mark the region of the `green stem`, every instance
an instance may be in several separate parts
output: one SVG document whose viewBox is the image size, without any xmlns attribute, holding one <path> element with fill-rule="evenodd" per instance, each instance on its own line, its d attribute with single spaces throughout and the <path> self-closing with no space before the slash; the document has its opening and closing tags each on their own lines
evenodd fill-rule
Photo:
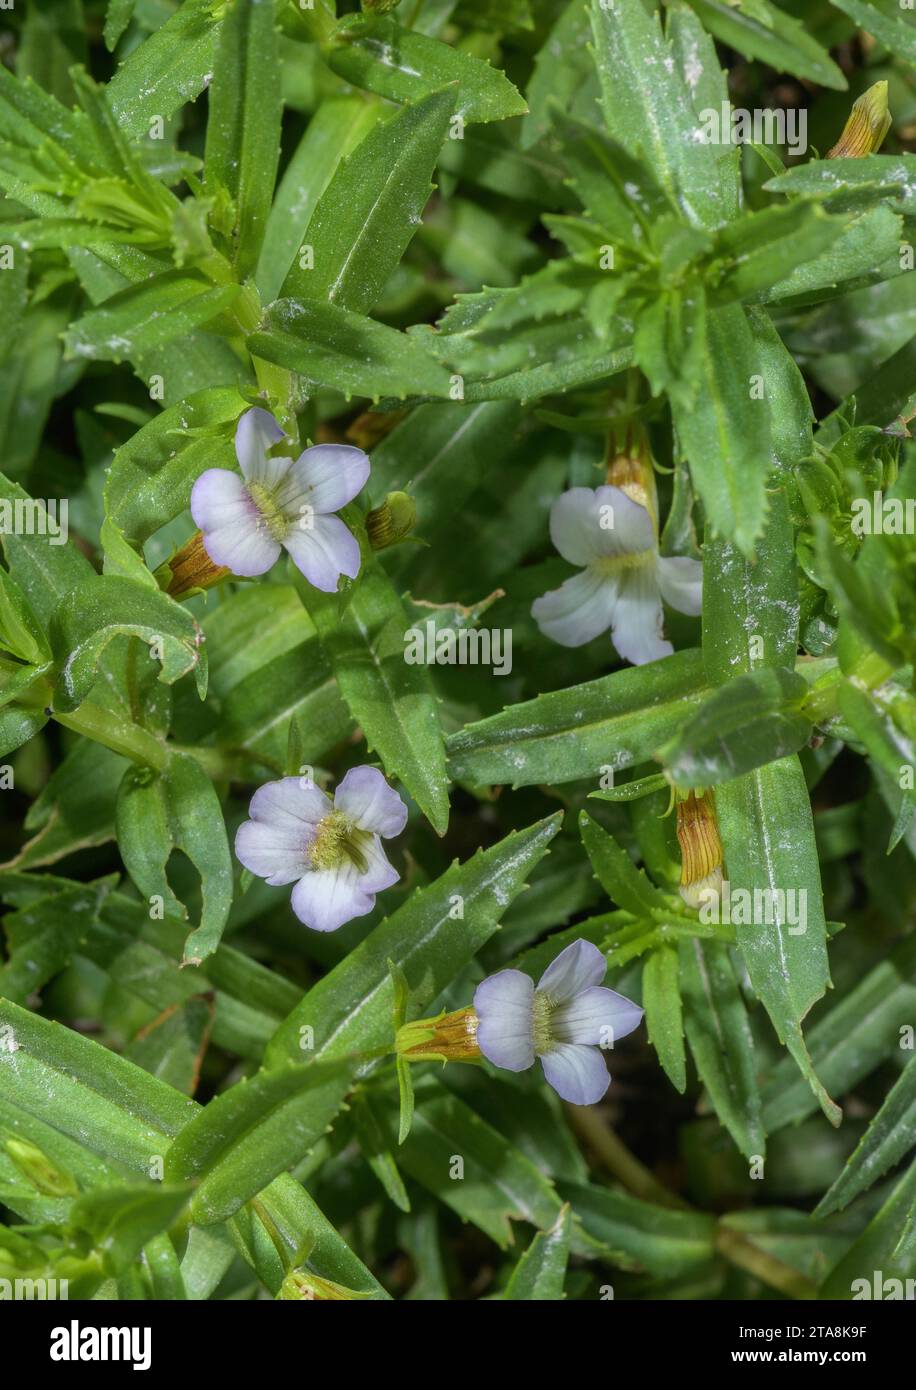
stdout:
<svg viewBox="0 0 916 1390">
<path fill-rule="evenodd" d="M 741 1233 L 721 1223 L 715 1235 L 715 1248 L 731 1263 L 749 1273 L 762 1282 L 795 1300 L 811 1300 L 817 1297 L 817 1287 L 803 1275 L 777 1258 L 767 1253 Z"/>
<path fill-rule="evenodd" d="M 843 673 L 837 665 L 817 680 L 802 705 L 802 712 L 815 723 L 821 725 L 833 718 L 838 712 L 838 692 L 845 680 L 850 679 L 864 689 L 873 690 L 884 684 L 894 672 L 894 667 L 875 652 L 869 651 L 858 660 L 848 675 Z"/>
<path fill-rule="evenodd" d="M 53 712 L 53 717 L 61 724 L 144 766 L 150 767 L 159 772 L 164 772 L 168 767 L 170 752 L 167 745 L 138 725 L 121 720 L 114 712 L 85 701 L 73 713 Z"/>
<path fill-rule="evenodd" d="M 648 1168 L 637 1159 L 610 1128 L 590 1108 L 566 1106 L 572 1125 L 611 1174 L 635 1196 L 662 1206 L 690 1211 L 693 1207 L 658 1181 Z M 763 1250 L 740 1232 L 720 1223 L 714 1237 L 715 1249 L 729 1262 L 751 1274 L 765 1284 L 794 1299 L 806 1300 L 817 1298 L 817 1291 L 814 1284 L 790 1266 Z"/>
</svg>

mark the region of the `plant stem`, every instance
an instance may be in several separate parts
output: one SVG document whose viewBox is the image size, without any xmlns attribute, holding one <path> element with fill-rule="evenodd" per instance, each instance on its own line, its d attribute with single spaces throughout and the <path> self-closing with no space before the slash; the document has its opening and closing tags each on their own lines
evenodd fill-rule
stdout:
<svg viewBox="0 0 916 1390">
<path fill-rule="evenodd" d="M 670 1208 L 689 1209 L 689 1204 L 658 1181 L 648 1168 L 638 1160 L 610 1127 L 589 1107 L 565 1106 L 567 1114 L 573 1127 L 584 1141 L 592 1148 L 607 1170 L 636 1196 Z"/>
<path fill-rule="evenodd" d="M 733 1264 L 749 1273 L 762 1282 L 797 1300 L 811 1300 L 817 1297 L 817 1287 L 803 1275 L 782 1261 L 764 1251 L 743 1234 L 723 1224 L 719 1224 L 715 1237 L 716 1250 Z"/>
<path fill-rule="evenodd" d="M 689 1211 L 693 1209 L 690 1204 L 659 1182 L 647 1167 L 640 1162 L 614 1132 L 591 1108 L 565 1106 L 572 1126 L 592 1149 L 610 1173 L 635 1196 L 662 1206 Z M 713 1238 L 717 1252 L 734 1265 L 750 1273 L 760 1281 L 794 1299 L 814 1299 L 817 1295 L 816 1287 L 811 1281 L 787 1264 L 763 1250 L 740 1232 L 720 1223 Z"/>
<path fill-rule="evenodd" d="M 53 712 L 53 717 L 61 724 L 144 766 L 150 767 L 159 772 L 164 772 L 168 765 L 170 753 L 166 744 L 138 725 L 122 720 L 112 711 L 85 701 L 72 713 Z"/>
</svg>

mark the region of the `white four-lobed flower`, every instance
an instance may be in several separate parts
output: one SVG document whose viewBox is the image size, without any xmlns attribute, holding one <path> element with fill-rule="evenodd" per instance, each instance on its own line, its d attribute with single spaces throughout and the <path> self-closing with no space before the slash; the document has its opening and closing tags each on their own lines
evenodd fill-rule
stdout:
<svg viewBox="0 0 916 1390">
<path fill-rule="evenodd" d="M 285 437 L 271 414 L 255 407 L 240 417 L 234 445 L 242 476 L 225 469 L 209 469 L 196 480 L 191 493 L 190 510 L 211 561 L 244 578 L 266 573 L 285 549 L 310 584 L 325 592 L 335 592 L 341 574 L 355 579 L 360 567 L 360 550 L 355 536 L 335 513 L 357 496 L 369 478 L 370 462 L 364 451 L 350 445 L 322 444 L 308 448 L 296 459 L 272 456 L 268 451 Z"/>
<path fill-rule="evenodd" d="M 477 1043 L 484 1056 L 496 1066 L 516 1073 L 528 1069 L 539 1056 L 547 1081 L 563 1099 L 578 1105 L 590 1105 L 601 1099 L 611 1082 L 602 1052 L 638 1027 L 644 1011 L 621 994 L 601 986 L 606 972 L 606 959 L 597 947 L 581 938 L 563 950 L 545 971 L 536 988 L 531 978 L 519 970 L 505 969 L 485 979 L 475 991 L 474 1008 L 478 1018 Z"/>
<path fill-rule="evenodd" d="M 580 647 L 610 628 L 613 643 L 622 658 L 638 665 L 672 654 L 672 646 L 663 636 L 662 598 L 676 610 L 696 617 L 702 610 L 702 563 L 689 557 L 660 557 L 655 528 L 649 511 L 616 486 L 606 485 L 595 489 L 575 487 L 562 494 L 553 504 L 550 517 L 550 536 L 561 557 L 582 570 L 559 587 L 535 600 L 531 611 L 542 633 L 566 647 Z"/>
<path fill-rule="evenodd" d="M 387 859 L 381 840 L 400 835 L 407 821 L 407 807 L 379 770 L 365 765 L 349 770 L 336 789 L 333 801 L 307 778 L 289 777 L 263 785 L 253 796 L 249 809 L 250 819 L 240 826 L 235 840 L 235 854 L 245 867 L 274 886 L 295 883 L 290 903 L 297 917 L 312 930 L 330 932 L 373 909 L 376 894 L 394 884 L 400 876 Z"/>
</svg>

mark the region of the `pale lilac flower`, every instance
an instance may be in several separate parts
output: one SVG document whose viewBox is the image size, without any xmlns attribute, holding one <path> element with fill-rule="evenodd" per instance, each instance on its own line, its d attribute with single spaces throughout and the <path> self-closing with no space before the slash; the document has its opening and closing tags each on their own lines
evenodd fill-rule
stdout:
<svg viewBox="0 0 916 1390">
<path fill-rule="evenodd" d="M 296 884 L 290 900 L 294 913 L 307 927 L 327 933 L 372 910 L 378 893 L 394 884 L 400 876 L 387 859 L 380 839 L 399 835 L 407 822 L 407 807 L 376 768 L 361 766 L 349 770 L 336 789 L 333 801 L 307 777 L 288 777 L 264 785 L 256 791 L 249 806 L 250 819 L 240 826 L 235 840 L 235 854 L 246 868 L 272 885 Z"/>
<path fill-rule="evenodd" d="M 528 1069 L 539 1056 L 547 1081 L 563 1099 L 579 1105 L 595 1104 L 605 1093 L 611 1081 L 601 1049 L 611 1046 L 638 1027 L 644 1011 L 619 993 L 600 986 L 606 972 L 606 959 L 597 947 L 581 938 L 563 950 L 542 975 L 536 988 L 531 977 L 516 969 L 505 969 L 487 978 L 477 987 L 473 1003 L 478 1019 L 477 1042 L 482 1054 L 496 1066 L 516 1073 Z"/>
<path fill-rule="evenodd" d="M 613 643 L 622 658 L 638 665 L 672 654 L 672 646 L 663 636 L 662 599 L 678 611 L 695 616 L 702 611 L 702 563 L 689 557 L 660 557 L 655 527 L 649 511 L 616 486 L 607 485 L 594 489 L 575 487 L 562 494 L 553 504 L 550 517 L 550 538 L 562 557 L 583 570 L 534 602 L 531 612 L 543 634 L 568 647 L 582 646 L 610 628 Z"/>
<path fill-rule="evenodd" d="M 203 533 L 203 544 L 213 563 L 243 577 L 259 576 L 271 568 L 284 548 L 307 580 L 320 591 L 335 592 L 341 574 L 354 579 L 361 568 L 359 543 L 341 519 L 333 514 L 358 495 L 369 477 L 370 462 L 364 451 L 350 445 L 322 444 L 307 449 L 296 459 L 270 456 L 268 450 L 285 437 L 271 414 L 256 407 L 243 414 L 238 423 L 235 444 L 241 475 L 226 469 L 209 469 L 195 481 L 189 506 L 195 523 Z"/>
</svg>

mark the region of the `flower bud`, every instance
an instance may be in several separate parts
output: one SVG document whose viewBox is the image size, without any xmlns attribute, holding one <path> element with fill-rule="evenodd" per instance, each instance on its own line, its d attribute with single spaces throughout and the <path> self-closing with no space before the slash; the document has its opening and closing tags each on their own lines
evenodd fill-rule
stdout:
<svg viewBox="0 0 916 1390">
<path fill-rule="evenodd" d="M 723 852 L 719 834 L 713 792 L 699 789 L 685 794 L 677 794 L 677 835 L 682 857 L 680 895 L 691 908 L 701 907 L 705 894 L 712 892 L 718 894 L 723 880 Z"/>
<path fill-rule="evenodd" d="M 227 567 L 217 565 L 212 561 L 204 545 L 202 533 L 198 530 L 174 556 L 155 571 L 155 577 L 160 587 L 171 597 L 176 599 L 211 588 L 233 574 Z"/>
<path fill-rule="evenodd" d="M 371 546 L 375 550 L 381 550 L 397 543 L 406 537 L 414 527 L 416 520 L 416 507 L 412 498 L 404 492 L 397 491 L 388 494 L 380 506 L 370 511 L 366 519 L 366 529 Z"/>
<path fill-rule="evenodd" d="M 839 140 L 827 153 L 826 159 L 845 157 L 863 157 L 878 151 L 892 123 L 892 118 L 888 108 L 888 81 L 879 81 L 855 101 Z"/>
<path fill-rule="evenodd" d="M 395 1045 L 397 1053 L 408 1061 L 426 1061 L 430 1060 L 476 1062 L 482 1057 L 477 1042 L 478 1016 L 472 1008 L 465 1008 L 451 1013 L 444 1013 L 434 1018 L 419 1020 L 402 1025 L 397 1031 Z"/>
<path fill-rule="evenodd" d="M 289 1272 L 283 1280 L 277 1299 L 281 1301 L 355 1301 L 371 1298 L 370 1294 L 349 1288 L 325 1279 L 303 1269 L 297 1269 Z"/>
</svg>

